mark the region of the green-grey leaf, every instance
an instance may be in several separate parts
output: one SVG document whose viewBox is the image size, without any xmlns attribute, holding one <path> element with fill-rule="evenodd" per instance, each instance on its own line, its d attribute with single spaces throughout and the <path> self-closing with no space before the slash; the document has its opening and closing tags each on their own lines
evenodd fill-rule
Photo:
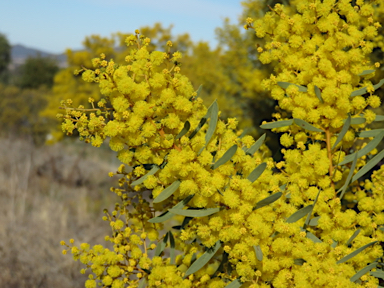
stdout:
<svg viewBox="0 0 384 288">
<path fill-rule="evenodd" d="M 220 210 L 219 206 L 218 208 L 210 208 L 197 210 L 191 209 L 183 210 L 185 209 L 174 209 L 176 208 L 169 209 L 169 212 L 173 213 L 173 214 L 185 216 L 190 217 L 202 217 L 211 215 L 220 211 Z"/>
<path fill-rule="evenodd" d="M 350 95 L 350 97 L 353 97 L 363 95 L 367 93 L 367 87 L 362 87 L 364 88 L 361 88 L 352 92 Z"/>
<path fill-rule="evenodd" d="M 200 97 L 199 96 L 202 90 L 202 86 L 201 84 L 196 92 L 197 93 L 196 97 Z"/>
<path fill-rule="evenodd" d="M 363 117 L 354 117 L 356 118 L 351 118 L 351 125 L 357 125 L 362 124 L 366 122 L 366 119 Z"/>
<path fill-rule="evenodd" d="M 155 256 L 160 256 L 160 255 L 164 250 L 166 246 L 166 244 L 168 240 L 168 233 L 166 233 L 165 237 L 160 242 L 157 246 L 155 250 Z"/>
<path fill-rule="evenodd" d="M 287 82 L 282 82 L 278 81 L 277 83 L 281 88 L 285 89 L 289 87 L 291 85 L 293 85 L 299 88 L 299 92 L 307 92 L 307 87 L 306 87 L 299 85 Z"/>
<path fill-rule="evenodd" d="M 344 257 L 336 262 L 338 264 L 344 263 L 345 262 L 352 258 L 370 246 L 371 246 L 378 242 L 379 241 L 373 241 L 359 248 L 353 252 Z"/>
<path fill-rule="evenodd" d="M 223 156 L 218 160 L 217 160 L 215 164 L 212 165 L 212 169 L 215 170 L 215 169 L 229 161 L 236 152 L 238 147 L 236 144 L 235 144 L 225 152 Z"/>
<path fill-rule="evenodd" d="M 378 263 L 379 262 L 373 262 L 360 270 L 354 275 L 350 278 L 351 283 L 352 282 L 355 282 L 357 280 L 369 271 L 376 267 Z"/>
<path fill-rule="evenodd" d="M 299 210 L 294 213 L 289 217 L 286 220 L 287 223 L 292 223 L 296 222 L 312 211 L 313 207 L 313 205 L 309 205 Z"/>
<path fill-rule="evenodd" d="M 306 232 L 306 237 L 311 240 L 315 243 L 322 243 L 322 241 L 320 239 L 310 232 Z"/>
<path fill-rule="evenodd" d="M 254 250 L 255 250 L 256 256 L 259 261 L 262 261 L 263 259 L 263 254 L 260 246 L 258 244 L 257 246 L 253 246 Z"/>
<path fill-rule="evenodd" d="M 148 172 L 148 173 L 135 181 L 131 183 L 131 185 L 132 187 L 140 184 L 144 182 L 148 177 L 148 176 L 153 175 L 161 168 L 156 165 Z"/>
<path fill-rule="evenodd" d="M 363 76 L 368 75 L 376 71 L 373 69 L 369 69 L 371 70 L 365 70 L 359 74 L 357 75 L 359 76 Z"/>
<path fill-rule="evenodd" d="M 212 104 L 210 108 L 210 116 L 209 114 L 210 120 L 209 124 L 205 137 L 205 143 L 204 147 L 202 147 L 198 153 L 199 156 L 201 153 L 208 144 L 212 137 L 216 129 L 218 120 L 218 113 L 219 113 L 217 101 L 215 100 Z"/>
<path fill-rule="evenodd" d="M 345 183 L 344 184 L 337 192 L 338 194 L 341 190 L 340 199 L 340 200 L 342 199 L 345 193 L 348 186 L 349 185 L 352 178 L 353 172 L 354 174 L 354 169 L 355 169 L 358 157 L 358 155 L 357 153 L 353 153 L 356 154 L 353 156 L 355 156 L 353 161 L 348 175 Z"/>
<path fill-rule="evenodd" d="M 272 122 L 266 123 L 262 125 L 260 125 L 260 128 L 266 129 L 270 129 L 283 127 L 292 125 L 293 121 L 293 119 L 289 119 L 291 120 L 285 120 Z"/>
<path fill-rule="evenodd" d="M 320 89 L 315 85 L 315 93 L 317 97 L 320 101 L 322 104 L 324 102 L 322 98 Z"/>
<path fill-rule="evenodd" d="M 253 211 L 257 209 L 261 208 L 270 204 L 276 201 L 282 196 L 282 192 L 278 192 L 276 193 L 271 195 L 256 203 L 255 208 L 254 206 Z"/>
<path fill-rule="evenodd" d="M 148 222 L 153 223 L 160 223 L 165 221 L 168 220 L 174 216 L 174 214 L 168 211 L 167 211 L 156 217 L 149 219 Z M 175 209 L 180 209 L 184 208 L 187 203 L 192 199 L 194 195 L 190 195 L 188 196 L 173 207 Z"/>
<path fill-rule="evenodd" d="M 351 118 L 349 114 L 348 117 L 343 126 L 340 133 L 339 134 L 336 141 L 332 147 L 331 149 L 335 149 L 333 148 L 336 147 L 339 142 L 340 144 L 340 142 L 343 138 L 347 132 L 351 124 Z"/>
<path fill-rule="evenodd" d="M 306 261 L 304 259 L 300 258 L 296 259 L 294 259 L 294 263 L 295 265 L 299 265 L 302 266 Z"/>
<path fill-rule="evenodd" d="M 174 182 L 169 186 L 162 191 L 153 201 L 153 203 L 159 203 L 165 200 L 171 196 L 179 187 L 181 182 L 178 180 L 177 180 Z"/>
<path fill-rule="evenodd" d="M 186 273 L 184 277 L 190 276 L 189 275 L 194 273 L 201 269 L 204 265 L 208 263 L 209 261 L 215 254 L 219 249 L 221 246 L 221 245 L 220 241 L 217 241 L 214 246 L 212 250 L 212 248 L 207 250 L 204 254 L 193 263 L 186 272 Z"/>
<path fill-rule="evenodd" d="M 360 233 L 361 229 L 357 229 L 354 233 L 349 239 L 346 243 L 347 246 L 349 246 L 352 242 L 358 235 Z"/>
<path fill-rule="evenodd" d="M 337 165 L 344 165 L 344 164 L 349 163 L 354 160 L 355 154 L 357 154 L 357 158 L 359 158 L 367 154 L 377 147 L 377 146 L 382 140 L 384 136 L 384 131 L 383 131 L 378 135 L 363 148 L 360 150 L 352 154 L 346 156 L 342 162 Z"/>
<path fill-rule="evenodd" d="M 259 165 L 251 172 L 247 178 L 252 183 L 257 180 L 267 167 L 267 163 L 264 162 Z"/>
<path fill-rule="evenodd" d="M 332 239 L 333 241 L 333 243 L 331 245 L 332 248 L 335 248 L 337 245 L 338 243 L 339 242 Z"/>
<path fill-rule="evenodd" d="M 170 264 L 173 265 L 175 264 L 175 242 L 174 237 L 171 231 L 167 232 L 169 233 L 170 247 Z"/>
<path fill-rule="evenodd" d="M 190 133 L 189 139 L 192 139 L 199 131 L 204 125 L 206 122 L 209 117 L 210 119 L 211 113 L 215 103 L 217 104 L 215 100 L 210 106 L 207 110 L 206 114 L 205 115 L 200 121 L 198 125 L 191 134 Z M 200 89 L 201 85 L 199 88 Z"/>
<path fill-rule="evenodd" d="M 266 137 L 266 133 L 264 133 L 250 148 L 245 150 L 246 154 L 251 155 L 252 155 L 256 152 L 257 152 L 259 148 L 260 148 L 264 141 Z"/>
<path fill-rule="evenodd" d="M 384 271 L 373 271 L 375 272 L 370 272 L 370 275 L 376 277 L 376 278 L 380 278 L 384 280 Z"/>
<path fill-rule="evenodd" d="M 142 278 L 140 281 L 140 283 L 138 287 L 139 288 L 144 288 L 146 283 L 146 278 Z"/>
<path fill-rule="evenodd" d="M 364 131 L 357 133 L 358 135 L 358 137 L 366 138 L 370 137 L 374 137 L 378 135 L 382 132 L 384 131 L 384 129 L 372 129 L 374 130 Z"/>
<path fill-rule="evenodd" d="M 321 216 L 316 216 L 318 217 L 315 217 L 310 220 L 308 225 L 311 226 L 317 226 L 318 224 L 318 222 Z"/>
<path fill-rule="evenodd" d="M 186 134 L 189 130 L 191 126 L 189 121 L 187 121 L 184 123 L 184 127 L 183 128 L 180 132 L 175 138 L 175 140 L 179 139 L 180 138 Z"/>
<path fill-rule="evenodd" d="M 373 86 L 375 90 L 376 90 L 381 87 L 384 83 L 384 79 L 382 79 L 379 81 L 380 82 L 374 85 Z"/>
<path fill-rule="evenodd" d="M 306 219 L 304 226 L 304 228 L 309 225 L 311 215 L 314 207 L 317 202 L 319 195 L 321 191 L 322 190 L 319 190 L 313 204 L 312 204 L 313 206 L 311 210 L 309 212 Z"/>
<path fill-rule="evenodd" d="M 363 167 L 354 175 L 351 182 L 353 183 L 355 181 L 364 175 L 370 170 L 384 158 L 384 150 L 381 151 L 381 152 L 376 155 Z"/>
<path fill-rule="evenodd" d="M 232 282 L 225 286 L 225 288 L 237 288 L 241 287 L 242 283 L 239 279 L 236 279 L 232 281 Z"/>
<path fill-rule="evenodd" d="M 305 129 L 306 130 L 312 131 L 315 132 L 324 132 L 324 131 L 318 128 L 317 128 L 303 120 L 302 119 L 294 118 L 294 120 L 295 124 L 296 124 L 301 127 Z"/>
<path fill-rule="evenodd" d="M 376 115 L 375 120 L 373 121 L 377 122 L 384 121 L 384 115 Z"/>
</svg>

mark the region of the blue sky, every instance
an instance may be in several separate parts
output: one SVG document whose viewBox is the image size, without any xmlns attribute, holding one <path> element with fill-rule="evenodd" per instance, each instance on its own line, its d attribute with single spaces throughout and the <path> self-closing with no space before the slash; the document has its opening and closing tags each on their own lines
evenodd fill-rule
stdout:
<svg viewBox="0 0 384 288">
<path fill-rule="evenodd" d="M 0 7 L 0 33 L 5 34 L 12 45 L 19 44 L 53 53 L 62 53 L 67 48 L 78 49 L 82 47 L 82 42 L 87 35 L 98 34 L 106 37 L 116 32 L 131 32 L 142 26 L 152 25 L 157 22 L 161 22 L 165 28 L 173 24 L 173 35 L 189 32 L 194 41 L 207 41 L 216 46 L 214 29 L 221 26 L 225 17 L 229 17 L 232 23 L 236 23 L 242 10 L 240 0 L 141 0 L 13 0 L 3 1 Z"/>
</svg>

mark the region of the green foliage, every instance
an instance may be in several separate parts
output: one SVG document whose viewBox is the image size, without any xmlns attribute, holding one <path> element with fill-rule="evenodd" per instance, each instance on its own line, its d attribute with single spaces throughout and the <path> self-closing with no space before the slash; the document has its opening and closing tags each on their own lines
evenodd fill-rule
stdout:
<svg viewBox="0 0 384 288">
<path fill-rule="evenodd" d="M 5 35 L 1 34 L 0 35 L 0 82 L 6 82 L 7 78 L 6 73 L 11 60 L 11 47 Z"/>
</svg>

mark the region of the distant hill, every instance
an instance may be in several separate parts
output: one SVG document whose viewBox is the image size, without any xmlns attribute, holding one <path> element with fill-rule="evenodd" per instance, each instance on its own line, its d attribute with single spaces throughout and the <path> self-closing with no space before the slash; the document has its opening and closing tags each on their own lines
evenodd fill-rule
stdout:
<svg viewBox="0 0 384 288">
<path fill-rule="evenodd" d="M 63 68 L 67 66 L 67 57 L 65 53 L 59 54 L 54 54 L 43 51 L 36 49 L 27 47 L 23 45 L 17 44 L 12 46 L 11 51 L 11 62 L 10 69 L 12 70 L 14 69 L 18 66 L 22 65 L 28 57 L 35 57 L 39 56 L 44 57 L 50 57 L 56 60 L 59 66 Z"/>
</svg>

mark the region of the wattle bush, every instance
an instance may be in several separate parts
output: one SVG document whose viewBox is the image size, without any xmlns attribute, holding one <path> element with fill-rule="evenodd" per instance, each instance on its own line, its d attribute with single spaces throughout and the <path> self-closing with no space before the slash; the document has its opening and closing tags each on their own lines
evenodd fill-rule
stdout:
<svg viewBox="0 0 384 288">
<path fill-rule="evenodd" d="M 258 48 L 261 63 L 275 63 L 274 74 L 262 82 L 280 108 L 273 116 L 277 119 L 260 127 L 282 133 L 280 139 L 284 160 L 278 163 L 267 157 L 268 149 L 263 143 L 265 135 L 256 140 L 236 130 L 237 119 L 222 120 L 216 101 L 207 109 L 195 90 L 180 69 L 181 52 L 171 52 L 172 43 L 168 42 L 168 52 L 148 52 L 147 45 L 151 42 L 137 31 L 125 41 L 131 48 L 125 64 L 117 64 L 103 56 L 93 59 L 94 70 L 84 69 L 78 71 L 86 82 L 97 82 L 105 98 L 97 103 L 90 98 L 91 108 L 71 108 L 71 100 L 63 101 L 63 130 L 69 135 L 76 129 L 84 141 L 98 147 L 108 138 L 110 147 L 122 163 L 115 174 L 121 175 L 117 188 L 111 188 L 121 199 L 112 212 L 105 211 L 104 219 L 110 223 L 113 232 L 105 239 L 113 244 L 113 250 L 84 243 L 79 246 L 67 245 L 75 260 L 80 260 L 92 274 L 85 284 L 87 288 L 99 286 L 106 287 L 277 287 L 377 287 L 384 274 L 382 267 L 384 232 L 384 169 L 380 168 L 363 181 L 358 181 L 377 166 L 384 157 L 384 152 L 375 149 L 384 137 L 384 129 L 368 129 L 373 121 L 384 121 L 384 116 L 375 114 L 371 109 L 381 106 L 381 99 L 373 93 L 384 84 L 384 79 L 375 85 L 370 81 L 379 65 L 370 63 L 368 56 L 375 47 L 380 24 L 372 19 L 377 1 L 366 2 L 358 0 L 354 7 L 349 0 L 316 2 L 304 0 L 297 7 L 297 13 L 277 3 L 262 19 L 247 19 L 245 29 L 254 28 L 257 36 L 266 40 L 265 46 Z M 181 223 L 171 228 L 168 224 L 172 218 Z"/>
</svg>

